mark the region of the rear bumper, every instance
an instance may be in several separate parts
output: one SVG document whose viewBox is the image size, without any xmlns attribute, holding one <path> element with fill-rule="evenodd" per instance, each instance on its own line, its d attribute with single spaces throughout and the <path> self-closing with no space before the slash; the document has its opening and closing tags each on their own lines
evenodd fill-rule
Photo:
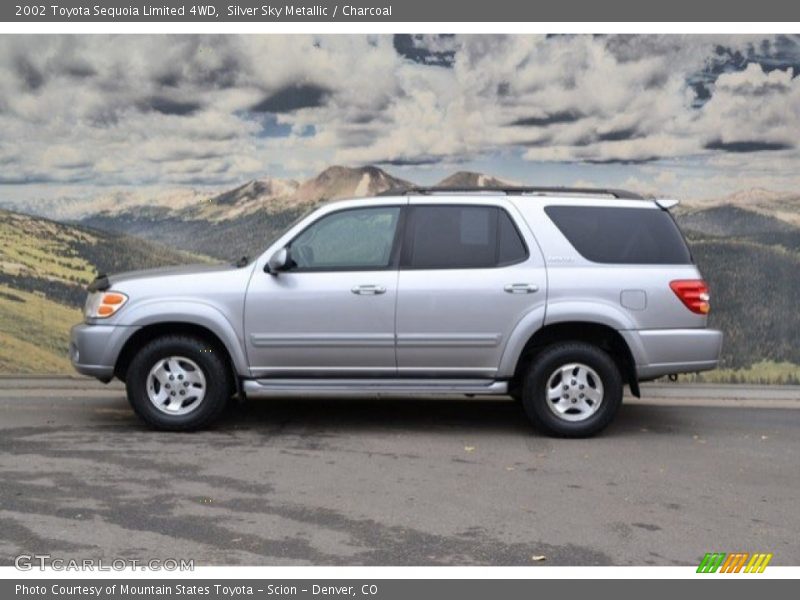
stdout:
<svg viewBox="0 0 800 600">
<path fill-rule="evenodd" d="M 71 362 L 76 371 L 82 374 L 96 378 L 102 381 L 108 381 L 113 378 L 116 362 L 125 343 L 138 328 L 115 325 L 101 325 L 81 323 L 71 329 L 69 354 Z"/>
<path fill-rule="evenodd" d="M 621 331 L 635 359 L 637 376 L 641 380 L 647 380 L 670 374 L 703 371 L 715 369 L 718 365 L 722 346 L 723 335 L 721 331 L 706 329 L 661 329 L 657 330 Z"/>
</svg>

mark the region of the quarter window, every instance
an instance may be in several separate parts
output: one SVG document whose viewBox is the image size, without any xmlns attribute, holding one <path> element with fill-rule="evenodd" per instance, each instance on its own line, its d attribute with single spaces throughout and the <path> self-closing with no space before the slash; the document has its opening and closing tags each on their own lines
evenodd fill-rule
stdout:
<svg viewBox="0 0 800 600">
<path fill-rule="evenodd" d="M 688 264 L 693 261 L 685 241 L 672 216 L 665 210 L 654 208 L 551 205 L 543 209 L 571 244 L 585 258 L 596 263 L 637 264 Z"/>
<path fill-rule="evenodd" d="M 527 258 L 527 249 L 516 227 L 508 214 L 505 210 L 498 209 L 498 266 L 504 266 L 521 262 Z"/>
</svg>

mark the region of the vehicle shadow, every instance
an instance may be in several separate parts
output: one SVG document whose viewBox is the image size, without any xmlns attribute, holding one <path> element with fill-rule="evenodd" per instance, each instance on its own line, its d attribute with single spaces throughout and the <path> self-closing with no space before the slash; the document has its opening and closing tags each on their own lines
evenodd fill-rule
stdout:
<svg viewBox="0 0 800 600">
<path fill-rule="evenodd" d="M 523 435 L 541 435 L 529 422 L 520 404 L 506 398 L 464 398 L 422 397 L 404 398 L 378 397 L 340 398 L 301 397 L 297 398 L 276 398 L 252 400 L 232 407 L 216 429 L 252 429 L 301 427 L 307 430 L 347 432 L 372 431 L 391 431 L 395 432 L 432 431 L 467 432 L 471 434 L 505 432 Z M 690 415 L 681 415 L 682 409 L 672 406 L 627 405 L 623 403 L 615 419 L 606 431 L 606 435 L 637 436 L 651 432 L 670 432 L 690 424 Z"/>
<path fill-rule="evenodd" d="M 449 430 L 492 431 L 504 430 L 521 432 L 530 429 L 521 407 L 509 399 L 481 398 L 412 397 L 408 398 L 382 397 L 333 398 L 332 397 L 305 397 L 255 399 L 232 407 L 217 429 L 229 427 L 258 429 L 267 426 L 301 426 L 307 429 L 347 431 L 410 431 Z"/>
<path fill-rule="evenodd" d="M 208 433 L 231 433 L 249 431 L 260 433 L 297 431 L 345 434 L 349 432 L 426 432 L 433 431 L 476 434 L 505 432 L 520 435 L 543 435 L 530 424 L 520 404 L 505 397 L 385 397 L 381 396 L 335 397 L 301 396 L 252 399 L 241 403 L 233 401 L 223 417 Z M 698 407 L 624 402 L 615 419 L 601 435 L 630 437 L 697 429 L 697 418 L 719 419 L 723 413 L 745 409 Z M 105 402 L 100 406 L 93 406 L 91 419 L 80 418 L 84 423 L 89 422 L 96 426 L 127 430 L 150 431 L 136 417 L 124 398 L 114 399 L 113 406 Z"/>
</svg>

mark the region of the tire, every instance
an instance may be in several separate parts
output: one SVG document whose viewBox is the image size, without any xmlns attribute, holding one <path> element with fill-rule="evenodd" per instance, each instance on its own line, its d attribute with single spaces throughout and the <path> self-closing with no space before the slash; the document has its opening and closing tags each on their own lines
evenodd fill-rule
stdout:
<svg viewBox="0 0 800 600">
<path fill-rule="evenodd" d="M 231 396 L 231 374 L 226 360 L 217 349 L 201 339 L 183 335 L 166 335 L 147 342 L 134 356 L 127 371 L 126 384 L 128 400 L 137 416 L 154 429 L 176 431 L 192 431 L 208 427 L 221 416 Z"/>
<path fill-rule="evenodd" d="M 614 418 L 622 401 L 623 383 L 619 368 L 608 353 L 594 345 L 580 342 L 560 342 L 547 347 L 532 360 L 525 378 L 523 392 L 523 407 L 530 421 L 540 430 L 549 435 L 575 438 L 592 436 L 603 430 Z"/>
</svg>

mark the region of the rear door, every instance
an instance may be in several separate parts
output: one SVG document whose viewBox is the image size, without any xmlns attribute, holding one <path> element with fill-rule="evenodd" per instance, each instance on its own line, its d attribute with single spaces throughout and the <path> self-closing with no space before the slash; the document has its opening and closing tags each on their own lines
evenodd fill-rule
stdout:
<svg viewBox="0 0 800 600">
<path fill-rule="evenodd" d="M 496 374 L 504 347 L 515 325 L 528 312 L 543 305 L 546 299 L 546 275 L 541 257 L 529 232 L 517 226 L 515 218 L 519 218 L 514 207 L 501 201 L 476 202 L 474 198 L 444 198 L 431 205 L 429 198 L 412 199 L 408 208 L 398 284 L 397 317 L 397 364 L 400 375 L 464 377 L 491 377 Z"/>
</svg>

